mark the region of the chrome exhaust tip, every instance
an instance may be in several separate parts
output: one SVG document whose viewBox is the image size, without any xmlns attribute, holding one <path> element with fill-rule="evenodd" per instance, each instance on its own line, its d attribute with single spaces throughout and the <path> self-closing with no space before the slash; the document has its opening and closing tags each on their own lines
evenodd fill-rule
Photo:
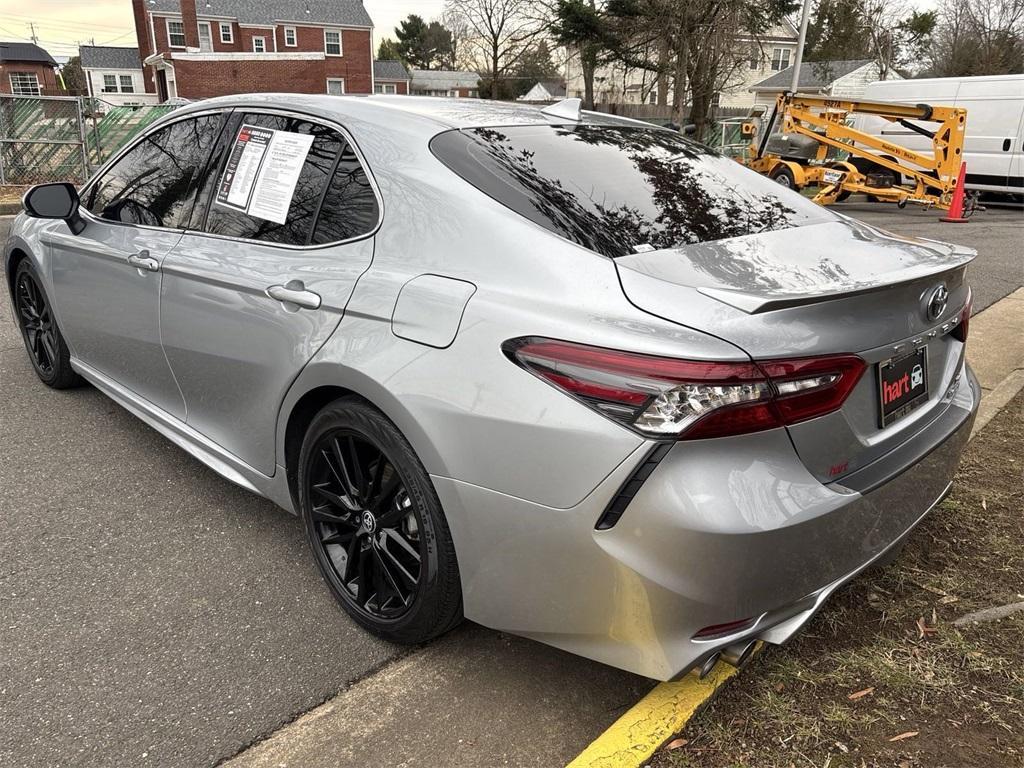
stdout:
<svg viewBox="0 0 1024 768">
<path fill-rule="evenodd" d="M 699 668 L 698 673 L 699 679 L 703 679 L 712 671 L 720 657 L 721 653 L 714 653 L 703 662 Z"/>
<path fill-rule="evenodd" d="M 757 645 L 757 641 L 752 639 L 738 642 L 731 645 L 722 650 L 720 654 L 721 660 L 738 669 L 743 667 L 750 659 Z"/>
</svg>

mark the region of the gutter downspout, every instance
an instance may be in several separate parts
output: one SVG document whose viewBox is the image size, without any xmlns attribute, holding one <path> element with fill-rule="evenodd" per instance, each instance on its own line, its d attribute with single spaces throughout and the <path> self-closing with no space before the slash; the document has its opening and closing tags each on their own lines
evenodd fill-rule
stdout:
<svg viewBox="0 0 1024 768">
<path fill-rule="evenodd" d="M 155 55 L 157 53 L 155 41 L 155 29 L 152 10 L 147 9 L 147 13 L 149 21 L 149 30 L 151 55 Z M 153 92 L 159 97 L 159 87 L 156 75 L 156 67 L 152 65 L 151 74 L 151 80 L 154 90 Z"/>
</svg>

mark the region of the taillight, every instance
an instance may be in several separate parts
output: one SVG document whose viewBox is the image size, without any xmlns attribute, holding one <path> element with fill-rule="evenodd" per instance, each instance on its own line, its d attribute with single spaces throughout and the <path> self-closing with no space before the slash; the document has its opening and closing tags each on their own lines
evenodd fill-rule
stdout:
<svg viewBox="0 0 1024 768">
<path fill-rule="evenodd" d="M 952 337 L 964 343 L 965 343 L 968 337 L 969 327 L 973 304 L 973 293 L 969 288 L 967 299 L 958 319 L 958 324 L 951 332 Z"/>
<path fill-rule="evenodd" d="M 866 364 L 858 357 L 850 355 L 753 362 L 719 362 L 682 360 L 614 350 L 542 338 L 523 338 L 505 342 L 504 351 L 518 364 L 602 414 L 648 436 L 693 439 L 748 433 L 798 422 L 838 409 L 862 374 Z"/>
</svg>

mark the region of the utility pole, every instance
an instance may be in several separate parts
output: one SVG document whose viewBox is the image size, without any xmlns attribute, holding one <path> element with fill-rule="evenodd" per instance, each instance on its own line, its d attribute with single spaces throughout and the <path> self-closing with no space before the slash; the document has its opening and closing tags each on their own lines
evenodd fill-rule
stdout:
<svg viewBox="0 0 1024 768">
<path fill-rule="evenodd" d="M 36 34 L 34 26 L 34 22 L 29 22 L 31 33 L 31 39 L 34 45 L 38 43 L 38 38 Z"/>
<path fill-rule="evenodd" d="M 801 19 L 796 55 L 793 67 L 793 74 L 790 91 L 795 94 L 798 91 L 800 72 L 804 50 L 810 10 L 811 0 L 803 0 Z"/>
</svg>

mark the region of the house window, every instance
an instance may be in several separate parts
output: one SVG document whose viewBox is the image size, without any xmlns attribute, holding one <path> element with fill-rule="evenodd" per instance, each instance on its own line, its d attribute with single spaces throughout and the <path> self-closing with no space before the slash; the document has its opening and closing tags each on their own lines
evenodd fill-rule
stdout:
<svg viewBox="0 0 1024 768">
<path fill-rule="evenodd" d="M 219 29 L 220 39 L 222 43 L 230 44 L 233 43 L 233 28 L 231 24 L 222 22 L 219 25 Z"/>
<path fill-rule="evenodd" d="M 324 30 L 325 54 L 331 56 L 342 56 L 341 32 L 337 30 Z"/>
<path fill-rule="evenodd" d="M 131 75 L 119 75 L 120 85 L 120 89 L 122 93 L 134 93 L 134 83 Z"/>
<path fill-rule="evenodd" d="M 773 48 L 771 69 L 774 71 L 782 71 L 790 66 L 790 49 L 786 48 Z"/>
<path fill-rule="evenodd" d="M 213 52 L 211 24 L 208 22 L 198 22 L 199 46 L 201 52 Z"/>
<path fill-rule="evenodd" d="M 378 94 L 397 94 L 396 86 L 394 83 L 374 83 L 374 92 Z"/>
<path fill-rule="evenodd" d="M 657 102 L 657 93 L 653 91 L 648 95 L 648 104 L 655 105 Z"/>
<path fill-rule="evenodd" d="M 169 45 L 172 47 L 178 47 L 182 48 L 186 47 L 186 41 L 184 25 L 182 21 L 173 21 L 169 19 L 166 22 Z"/>
<path fill-rule="evenodd" d="M 266 52 L 266 38 L 261 36 L 251 38 L 252 42 L 253 52 L 260 53 Z"/>
<path fill-rule="evenodd" d="M 107 93 L 118 93 L 117 76 L 112 74 L 107 74 L 103 76 L 103 85 L 102 92 Z"/>
<path fill-rule="evenodd" d="M 38 77 L 35 73 L 27 72 L 11 72 L 9 77 L 13 94 L 25 96 L 41 96 L 41 89 Z"/>
<path fill-rule="evenodd" d="M 344 95 L 345 91 L 345 81 L 341 78 L 327 78 L 327 93 L 331 95 Z"/>
<path fill-rule="evenodd" d="M 297 47 L 297 35 L 295 27 L 284 27 L 284 39 L 286 47 Z"/>
<path fill-rule="evenodd" d="M 749 70 L 759 70 L 761 67 L 761 50 L 759 45 L 755 43 L 751 45 L 749 60 Z"/>
</svg>

